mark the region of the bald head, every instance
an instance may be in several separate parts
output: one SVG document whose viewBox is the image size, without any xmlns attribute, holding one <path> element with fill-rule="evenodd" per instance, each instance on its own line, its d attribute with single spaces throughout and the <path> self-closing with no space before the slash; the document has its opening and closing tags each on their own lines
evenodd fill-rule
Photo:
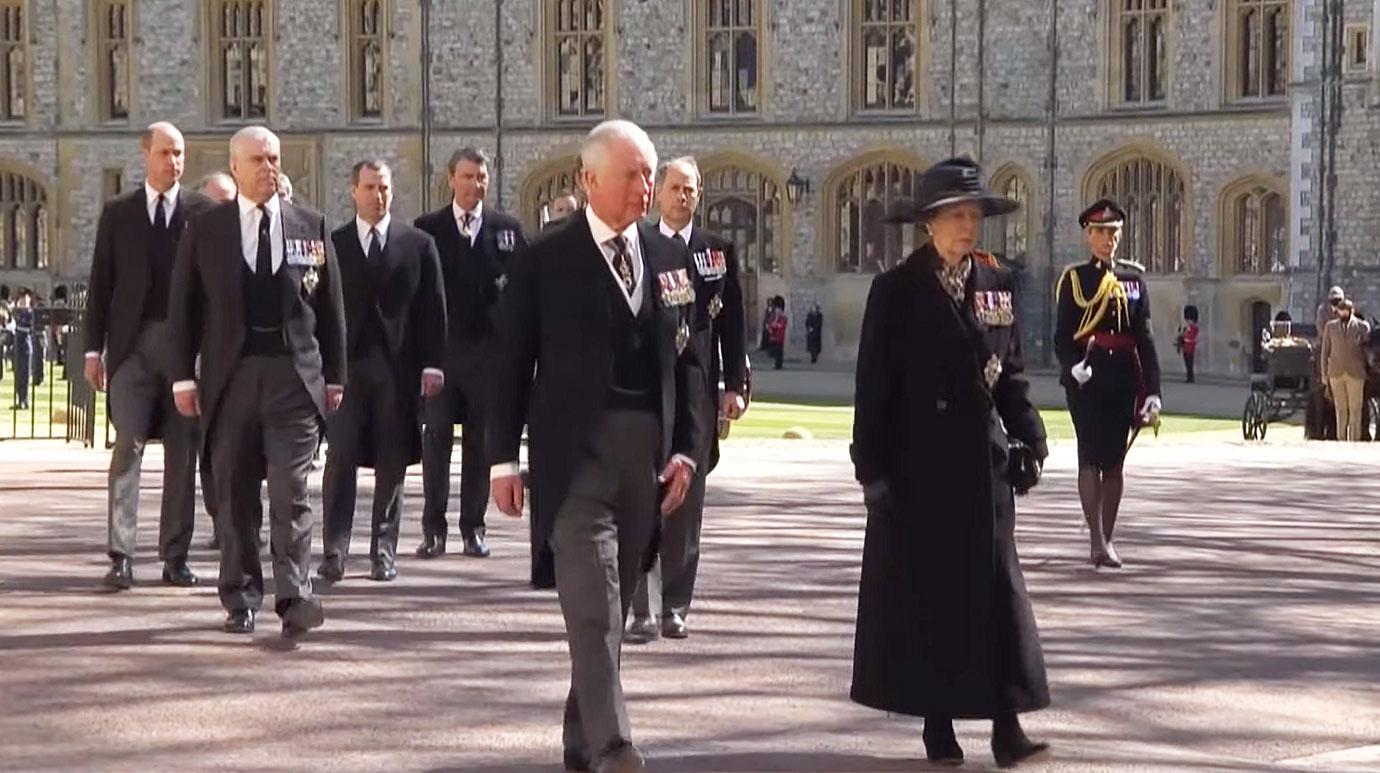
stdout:
<svg viewBox="0 0 1380 773">
<path fill-rule="evenodd" d="M 233 135 L 229 144 L 231 173 L 241 194 L 256 204 L 262 204 L 278 193 L 281 145 L 277 136 L 263 126 L 251 126 L 240 130 Z"/>
<path fill-rule="evenodd" d="M 202 179 L 199 186 L 199 191 L 216 202 L 230 201 L 236 197 L 237 189 L 234 179 L 224 172 L 213 172 Z"/>
<path fill-rule="evenodd" d="M 185 143 L 182 133 L 173 124 L 166 122 L 158 122 L 149 126 L 141 139 L 141 150 L 146 164 L 146 180 L 153 189 L 161 193 L 166 192 L 180 180 L 184 169 Z"/>
<path fill-rule="evenodd" d="M 651 202 L 653 175 L 657 161 L 655 148 L 645 131 L 631 121 L 612 120 L 601 123 L 590 132 L 581 152 L 582 177 L 589 207 L 598 218 L 619 232 L 646 214 Z"/>
</svg>

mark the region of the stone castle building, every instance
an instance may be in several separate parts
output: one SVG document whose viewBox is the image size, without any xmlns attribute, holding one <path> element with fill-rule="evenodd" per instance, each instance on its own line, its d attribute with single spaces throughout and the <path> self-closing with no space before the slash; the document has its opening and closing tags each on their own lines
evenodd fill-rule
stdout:
<svg viewBox="0 0 1380 773">
<path fill-rule="evenodd" d="M 1148 266 L 1165 368 L 1180 369 L 1170 345 L 1186 303 L 1202 311 L 1200 371 L 1227 375 L 1250 369 L 1261 324 L 1280 308 L 1310 321 L 1322 283 L 1345 284 L 1366 311 L 1380 312 L 1380 196 L 1374 184 L 1380 147 L 1380 82 L 1375 65 L 1376 0 L 322 0 L 0 0 L 0 283 L 50 289 L 85 280 L 101 201 L 142 181 L 136 137 L 153 120 L 173 120 L 188 136 L 187 182 L 226 165 L 226 138 L 239 126 L 260 121 L 279 131 L 298 197 L 340 220 L 349 216 L 348 171 L 356 159 L 375 154 L 395 164 L 398 213 L 409 217 L 446 202 L 445 159 L 462 144 L 482 145 L 497 158 L 491 203 L 516 212 L 535 230 L 551 197 L 573 186 L 579 142 L 593 122 L 616 115 L 647 126 L 663 157 L 694 153 L 704 169 L 704 224 L 735 241 L 746 273 L 751 330 L 770 295 L 788 298 L 794 348 L 802 347 L 804 312 L 816 301 L 824 308 L 826 360 L 852 360 L 871 273 L 895 263 L 919 242 L 914 229 L 876 224 L 895 199 L 911 194 L 920 169 L 954 154 L 980 159 L 995 187 L 1025 202 L 1022 212 L 990 224 L 984 245 L 1022 265 L 1023 303 L 1033 361 L 1049 357 L 1051 288 L 1062 265 L 1084 258 L 1075 214 L 1098 195 L 1113 195 L 1132 213 L 1122 253 Z"/>
</svg>

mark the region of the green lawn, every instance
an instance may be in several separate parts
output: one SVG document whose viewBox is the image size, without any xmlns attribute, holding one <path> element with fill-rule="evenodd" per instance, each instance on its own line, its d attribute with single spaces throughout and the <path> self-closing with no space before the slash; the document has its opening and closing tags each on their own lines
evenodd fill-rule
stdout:
<svg viewBox="0 0 1380 773">
<path fill-rule="evenodd" d="M 841 439 L 851 437 L 853 410 L 851 406 L 823 406 L 764 402 L 754 402 L 745 417 L 733 426 L 730 438 L 780 438 L 788 428 L 803 427 L 818 439 Z M 1167 434 L 1240 429 L 1239 420 L 1221 419 L 1165 414 L 1162 419 L 1161 434 Z M 1066 410 L 1041 410 L 1050 440 L 1072 440 L 1074 435 L 1070 416 Z"/>
<path fill-rule="evenodd" d="M 15 410 L 15 380 L 11 362 L 5 362 L 4 379 L 0 381 L 0 439 L 64 438 L 66 434 L 68 384 L 62 377 L 62 368 L 55 363 L 48 362 L 44 382 L 36 387 L 30 384 L 29 409 Z M 104 395 L 98 395 L 96 402 L 96 426 L 98 445 L 104 444 L 106 402 Z M 80 379 L 82 374 L 73 374 Z"/>
</svg>

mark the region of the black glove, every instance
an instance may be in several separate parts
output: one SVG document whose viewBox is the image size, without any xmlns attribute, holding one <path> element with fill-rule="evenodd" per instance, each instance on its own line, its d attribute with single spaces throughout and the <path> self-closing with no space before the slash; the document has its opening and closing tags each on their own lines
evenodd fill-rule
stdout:
<svg viewBox="0 0 1380 773">
<path fill-rule="evenodd" d="M 891 508 L 891 498 L 889 484 L 884 480 L 880 479 L 863 484 L 863 496 L 865 505 L 869 512 L 884 512 Z"/>
<path fill-rule="evenodd" d="M 1008 450 L 1007 478 L 1016 495 L 1025 495 L 1039 483 L 1042 473 L 1043 461 L 1034 449 L 1019 440 L 1010 439 Z"/>
</svg>

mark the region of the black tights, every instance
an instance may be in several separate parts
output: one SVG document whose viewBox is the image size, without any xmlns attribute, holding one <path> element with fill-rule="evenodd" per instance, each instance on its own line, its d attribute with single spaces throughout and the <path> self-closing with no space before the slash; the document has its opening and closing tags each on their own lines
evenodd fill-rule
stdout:
<svg viewBox="0 0 1380 773">
<path fill-rule="evenodd" d="M 1091 549 L 1095 552 L 1103 551 L 1112 540 L 1124 488 L 1123 469 L 1121 465 L 1104 469 L 1089 465 L 1080 465 L 1078 485 L 1083 512 L 1089 531 Z"/>
</svg>

